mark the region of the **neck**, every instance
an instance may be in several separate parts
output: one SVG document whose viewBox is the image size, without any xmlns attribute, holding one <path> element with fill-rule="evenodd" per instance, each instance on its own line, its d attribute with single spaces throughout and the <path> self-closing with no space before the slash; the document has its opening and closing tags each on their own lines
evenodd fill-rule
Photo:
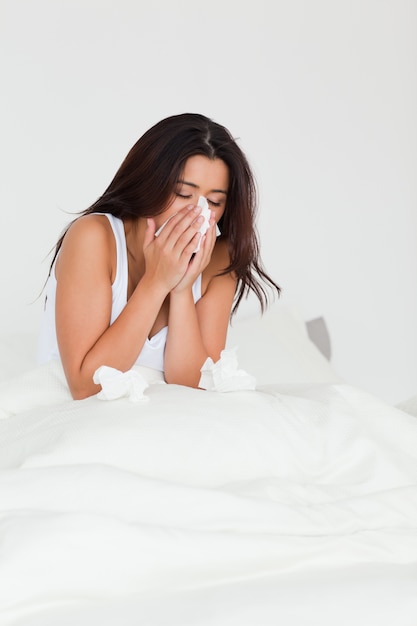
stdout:
<svg viewBox="0 0 417 626">
<path fill-rule="evenodd" d="M 143 249 L 144 235 L 145 237 L 146 221 L 142 218 L 135 220 L 127 220 L 124 222 L 124 226 L 127 250 L 129 270 L 129 275 L 140 278 L 143 274 L 145 270 L 145 263 Z"/>
</svg>

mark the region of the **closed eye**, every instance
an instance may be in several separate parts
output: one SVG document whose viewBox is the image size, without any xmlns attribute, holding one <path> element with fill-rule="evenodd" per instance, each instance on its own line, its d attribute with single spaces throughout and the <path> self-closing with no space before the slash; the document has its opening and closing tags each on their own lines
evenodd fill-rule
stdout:
<svg viewBox="0 0 417 626">
<path fill-rule="evenodd" d="M 190 194 L 182 194 L 178 192 L 176 192 L 176 196 L 181 197 L 179 198 L 189 199 L 193 196 Z"/>
</svg>

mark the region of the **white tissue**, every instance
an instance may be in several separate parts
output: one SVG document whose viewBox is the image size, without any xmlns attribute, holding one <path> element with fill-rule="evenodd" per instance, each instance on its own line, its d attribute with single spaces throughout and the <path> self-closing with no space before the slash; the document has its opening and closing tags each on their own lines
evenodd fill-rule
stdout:
<svg viewBox="0 0 417 626">
<path fill-rule="evenodd" d="M 201 244 L 203 235 L 208 231 L 211 214 L 207 201 L 204 196 L 200 196 L 198 200 L 197 204 L 202 210 L 200 216 L 204 218 L 204 220 L 199 229 L 201 236 L 194 253 L 199 252 Z M 155 233 L 155 237 L 159 236 L 159 235 L 170 220 L 174 216 L 170 216 Z M 221 234 L 220 230 L 216 224 L 216 236 L 219 236 Z"/>
<path fill-rule="evenodd" d="M 227 350 L 223 350 L 218 361 L 214 363 L 211 357 L 207 358 L 201 369 L 201 375 L 199 387 L 210 391 L 225 392 L 243 390 L 254 390 L 256 387 L 256 379 L 245 371 L 238 368 L 238 363 L 236 353 L 236 348 Z"/>
<path fill-rule="evenodd" d="M 194 252 L 195 253 L 199 251 L 201 246 L 202 238 L 208 230 L 209 226 L 209 221 L 211 216 L 211 212 L 208 206 L 208 203 L 205 197 L 200 196 L 197 204 L 202 210 L 199 216 L 203 217 L 204 221 L 201 225 L 199 229 L 201 236 Z"/>
<path fill-rule="evenodd" d="M 203 236 L 207 231 L 209 227 L 209 221 L 211 216 L 211 212 L 208 206 L 208 202 L 204 196 L 200 196 L 197 205 L 202 208 L 200 216 L 204 217 L 204 221 L 200 227 L 199 232 L 201 233 L 201 237 L 196 248 L 193 252 L 198 252 L 200 248 Z M 216 238 L 221 234 L 221 232 L 216 223 Z"/>
<path fill-rule="evenodd" d="M 125 372 L 106 366 L 101 366 L 95 372 L 93 378 L 94 383 L 102 385 L 102 390 L 97 394 L 97 398 L 104 400 L 112 400 L 124 397 L 128 397 L 130 401 L 136 402 L 149 399 L 144 394 L 144 390 L 149 386 L 144 377 L 136 370 L 132 369 Z"/>
</svg>

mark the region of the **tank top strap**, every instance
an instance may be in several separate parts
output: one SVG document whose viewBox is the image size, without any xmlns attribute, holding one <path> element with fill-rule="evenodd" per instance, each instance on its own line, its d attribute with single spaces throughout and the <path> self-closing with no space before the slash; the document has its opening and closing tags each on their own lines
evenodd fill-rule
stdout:
<svg viewBox="0 0 417 626">
<path fill-rule="evenodd" d="M 202 291 L 201 293 L 202 285 L 202 274 L 200 273 L 197 277 L 195 281 L 192 286 L 192 290 L 194 302 L 195 304 L 202 296 Z"/>
<path fill-rule="evenodd" d="M 128 266 L 126 240 L 123 221 L 109 213 L 101 213 L 108 218 L 110 224 L 115 238 L 116 246 L 116 274 L 115 279 L 112 285 L 112 299 L 111 324 L 114 322 L 126 305 L 127 301 L 128 275 Z"/>
</svg>

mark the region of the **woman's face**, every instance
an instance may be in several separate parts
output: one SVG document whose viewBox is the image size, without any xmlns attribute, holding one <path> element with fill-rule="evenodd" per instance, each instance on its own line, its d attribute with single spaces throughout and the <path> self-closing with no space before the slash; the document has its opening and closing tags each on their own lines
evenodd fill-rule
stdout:
<svg viewBox="0 0 417 626">
<path fill-rule="evenodd" d="M 183 208 L 191 204 L 196 205 L 198 201 L 199 196 L 204 196 L 207 200 L 210 209 L 214 211 L 216 223 L 220 220 L 225 210 L 229 183 L 229 171 L 227 165 L 220 159 L 211 159 L 202 155 L 196 155 L 187 159 L 181 178 L 178 180 L 176 189 L 172 201 L 164 212 L 154 217 L 157 229 L 170 217 Z"/>
</svg>

